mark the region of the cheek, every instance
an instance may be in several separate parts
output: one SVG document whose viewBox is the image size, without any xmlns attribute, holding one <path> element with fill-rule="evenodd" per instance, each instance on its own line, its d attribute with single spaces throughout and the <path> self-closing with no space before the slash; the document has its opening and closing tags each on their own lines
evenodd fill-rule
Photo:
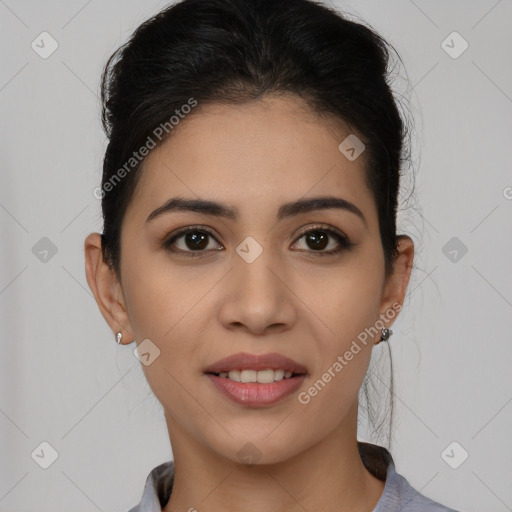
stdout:
<svg viewBox="0 0 512 512">
<path fill-rule="evenodd" d="M 194 419 L 200 412 L 195 401 L 190 396 L 195 394 L 197 370 L 197 362 L 200 358 L 201 341 L 206 337 L 199 332 L 198 326 L 205 317 L 205 300 L 200 301 L 210 287 L 202 280 L 185 279 L 183 273 L 167 271 L 154 265 L 148 265 L 143 269 L 127 265 L 127 273 L 130 277 L 126 284 L 126 299 L 130 322 L 137 345 L 143 340 L 149 339 L 154 345 L 148 345 L 158 355 L 150 364 L 141 366 L 149 386 L 166 411 L 173 416 L 184 417 L 193 425 Z M 200 426 L 206 419 L 201 417 Z"/>
<path fill-rule="evenodd" d="M 137 341 L 148 338 L 159 344 L 166 345 L 169 338 L 175 337 L 177 331 L 193 316 L 199 302 L 211 286 L 212 277 L 197 268 L 181 268 L 175 265 L 161 257 L 156 258 L 150 251 L 134 247 L 124 262 L 123 274 L 127 278 L 122 281 L 131 326 Z"/>
<path fill-rule="evenodd" d="M 133 253 L 126 259 L 124 270 L 126 278 L 123 284 L 130 323 L 137 344 L 143 340 L 149 339 L 157 348 L 158 357 L 149 365 L 142 365 L 149 384 L 159 399 L 163 399 L 170 392 L 178 386 L 176 381 L 185 384 L 198 370 L 198 363 L 201 359 L 201 348 L 210 335 L 205 330 L 205 324 L 210 321 L 215 304 L 212 295 L 208 293 L 219 278 L 216 273 L 191 268 L 184 270 L 166 263 L 158 265 L 148 257 L 135 257 Z M 141 259 L 146 261 L 145 265 L 140 264 Z"/>
<path fill-rule="evenodd" d="M 328 411 L 332 416 L 343 417 L 342 409 L 357 399 L 358 392 L 368 367 L 373 346 L 380 333 L 374 327 L 379 318 L 379 311 L 383 282 L 383 260 L 362 252 L 348 264 L 322 276 L 318 273 L 311 273 L 303 284 L 303 295 L 309 286 L 308 301 L 316 316 L 318 329 L 312 336 L 317 346 L 310 348 L 317 356 L 319 364 L 315 365 L 314 374 L 310 380 L 309 386 L 313 386 L 307 394 L 305 401 L 311 401 L 315 414 L 324 414 Z"/>
<path fill-rule="evenodd" d="M 297 292 L 298 297 L 306 297 L 305 303 L 309 305 L 325 329 L 326 336 L 319 336 L 319 339 L 325 339 L 327 343 L 326 352 L 328 347 L 334 345 L 340 350 L 366 328 L 374 324 L 378 318 L 383 286 L 383 263 L 375 258 L 369 258 L 362 252 L 348 260 L 346 265 L 341 265 L 328 271 L 315 269 L 305 273 L 307 277 L 302 278 L 300 288 Z"/>
</svg>

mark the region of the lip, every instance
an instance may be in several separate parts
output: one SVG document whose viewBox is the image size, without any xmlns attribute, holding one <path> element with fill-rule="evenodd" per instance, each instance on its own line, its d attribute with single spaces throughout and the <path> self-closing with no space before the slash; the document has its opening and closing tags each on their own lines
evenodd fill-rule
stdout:
<svg viewBox="0 0 512 512">
<path fill-rule="evenodd" d="M 303 365 L 289 358 L 278 353 L 269 353 L 260 355 L 256 355 L 247 353 L 237 353 L 222 359 L 205 368 L 204 373 L 208 374 L 219 373 L 225 371 L 249 369 L 258 371 L 268 369 L 277 370 L 282 369 L 286 371 L 290 371 L 297 374 L 306 374 L 307 370 Z"/>
<path fill-rule="evenodd" d="M 291 394 L 299 388 L 306 378 L 306 374 L 301 374 L 296 376 L 266 384 L 257 383 L 245 383 L 233 381 L 228 378 L 220 377 L 211 373 L 206 375 L 218 391 L 235 403 L 251 407 L 261 407 L 273 405 Z"/>
</svg>

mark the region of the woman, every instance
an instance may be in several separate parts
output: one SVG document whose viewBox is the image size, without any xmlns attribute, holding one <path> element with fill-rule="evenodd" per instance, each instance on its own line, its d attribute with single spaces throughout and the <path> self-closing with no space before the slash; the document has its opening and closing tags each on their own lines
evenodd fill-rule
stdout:
<svg viewBox="0 0 512 512">
<path fill-rule="evenodd" d="M 387 82 L 388 46 L 377 33 L 309 0 L 183 0 L 140 25 L 129 42 L 112 56 L 105 68 L 102 85 L 104 127 L 109 138 L 100 190 L 105 232 L 90 234 L 85 243 L 87 280 L 102 313 L 121 345 L 135 341 L 148 383 L 164 409 L 174 460 L 156 467 L 148 477 L 141 502 L 130 512 L 195 510 L 284 511 L 452 511 L 417 492 L 397 472 L 387 449 L 357 440 L 358 399 L 374 345 L 387 340 L 406 293 L 414 255 L 413 240 L 396 232 L 397 197 L 407 131 Z"/>
</svg>

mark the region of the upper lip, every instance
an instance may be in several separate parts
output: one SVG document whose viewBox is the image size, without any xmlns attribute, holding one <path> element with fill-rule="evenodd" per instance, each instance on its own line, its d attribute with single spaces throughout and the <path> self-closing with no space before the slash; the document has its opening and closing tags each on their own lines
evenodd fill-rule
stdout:
<svg viewBox="0 0 512 512">
<path fill-rule="evenodd" d="M 278 353 L 271 353 L 260 355 L 255 355 L 247 353 L 237 353 L 217 361 L 205 369 L 203 373 L 218 373 L 226 371 L 250 369 L 253 370 L 266 370 L 266 369 L 290 371 L 293 373 L 302 374 L 307 373 L 306 367 L 289 358 Z"/>
</svg>

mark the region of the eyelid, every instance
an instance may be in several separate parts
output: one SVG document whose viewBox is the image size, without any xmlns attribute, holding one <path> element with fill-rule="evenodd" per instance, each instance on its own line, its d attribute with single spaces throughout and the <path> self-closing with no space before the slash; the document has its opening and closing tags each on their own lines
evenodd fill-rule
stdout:
<svg viewBox="0 0 512 512">
<path fill-rule="evenodd" d="M 348 242 L 348 236 L 340 230 L 328 224 L 320 223 L 312 226 L 308 226 L 302 230 L 302 227 L 299 232 L 296 236 L 296 239 L 300 238 L 306 234 L 312 231 L 319 230 L 325 231 L 337 234 Z"/>
<path fill-rule="evenodd" d="M 165 248 L 169 248 L 171 244 L 177 240 L 180 237 L 190 232 L 194 232 L 199 231 L 205 233 L 214 239 L 219 245 L 223 245 L 217 240 L 217 236 L 212 229 L 206 226 L 202 225 L 191 225 L 181 228 L 174 232 L 169 236 L 166 235 L 163 240 L 161 245 Z M 174 252 L 185 252 L 189 253 L 200 252 L 207 252 L 205 251 L 184 251 L 178 250 Z"/>
</svg>

